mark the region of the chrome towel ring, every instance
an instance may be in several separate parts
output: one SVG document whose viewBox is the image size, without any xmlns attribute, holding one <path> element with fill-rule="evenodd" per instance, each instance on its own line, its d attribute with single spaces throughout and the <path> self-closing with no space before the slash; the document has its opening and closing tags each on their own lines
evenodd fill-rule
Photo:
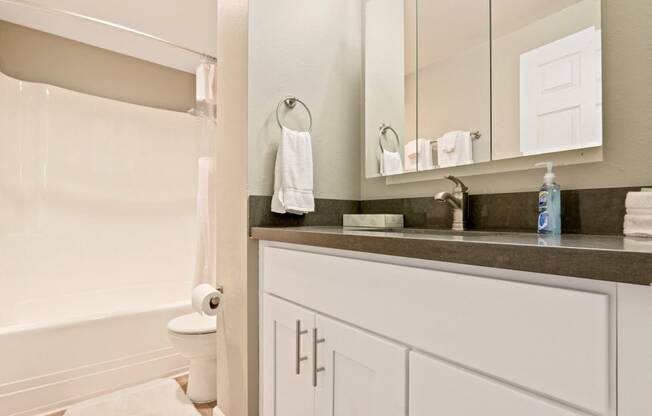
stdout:
<svg viewBox="0 0 652 416">
<path fill-rule="evenodd" d="M 309 125 L 308 132 L 311 132 L 313 123 L 313 118 L 310 110 L 308 106 L 301 100 L 295 96 L 288 96 L 281 100 L 278 104 L 276 110 L 276 117 L 278 125 L 281 129 L 286 126 L 282 124 L 279 112 L 280 112 L 281 106 L 283 104 L 290 109 L 295 109 L 297 101 L 303 106 L 307 112 L 309 117 Z"/>
<path fill-rule="evenodd" d="M 384 123 L 380 125 L 379 130 L 379 146 L 381 150 L 381 152 L 385 152 L 385 150 L 382 144 L 382 137 L 386 135 L 387 130 L 390 130 L 394 135 L 396 139 L 396 151 L 400 153 L 400 139 L 398 134 L 394 128 L 390 125 L 386 125 Z"/>
</svg>

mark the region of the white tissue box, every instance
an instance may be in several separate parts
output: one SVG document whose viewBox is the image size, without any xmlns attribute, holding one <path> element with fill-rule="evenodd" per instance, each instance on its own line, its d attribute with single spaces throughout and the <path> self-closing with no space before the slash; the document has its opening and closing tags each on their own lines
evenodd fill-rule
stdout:
<svg viewBox="0 0 652 416">
<path fill-rule="evenodd" d="M 399 214 L 343 214 L 343 227 L 378 228 L 404 228 L 404 216 Z"/>
</svg>

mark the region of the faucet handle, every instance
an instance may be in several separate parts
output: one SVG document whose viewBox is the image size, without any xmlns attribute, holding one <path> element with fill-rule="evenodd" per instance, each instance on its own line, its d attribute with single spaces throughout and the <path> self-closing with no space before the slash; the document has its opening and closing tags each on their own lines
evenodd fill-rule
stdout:
<svg viewBox="0 0 652 416">
<path fill-rule="evenodd" d="M 464 193 L 468 191 L 468 187 L 458 178 L 452 175 L 449 174 L 443 177 L 455 183 L 456 187 L 455 188 L 455 192 L 460 192 Z"/>
</svg>

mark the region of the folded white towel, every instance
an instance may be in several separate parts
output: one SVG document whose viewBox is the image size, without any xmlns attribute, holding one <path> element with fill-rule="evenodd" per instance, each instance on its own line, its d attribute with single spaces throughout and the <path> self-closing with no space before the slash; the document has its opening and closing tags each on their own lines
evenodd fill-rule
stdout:
<svg viewBox="0 0 652 416">
<path fill-rule="evenodd" d="M 652 251 L 652 239 L 648 238 L 627 237 L 623 239 L 623 248 L 628 251 L 637 251 L 648 252 Z"/>
<path fill-rule="evenodd" d="M 399 152 L 383 151 L 381 155 L 380 163 L 380 167 L 381 175 L 385 176 L 399 174 L 404 173 L 403 164 L 402 165 L 401 155 Z"/>
<path fill-rule="evenodd" d="M 193 281 L 193 288 L 201 284 L 208 284 L 215 285 L 216 263 L 215 259 L 216 247 L 214 223 L 216 202 L 215 183 L 215 163 L 214 158 L 208 157 L 203 157 L 198 159 L 198 183 L 196 201 L 196 217 L 197 233 L 195 273 Z"/>
<path fill-rule="evenodd" d="M 652 192 L 629 192 L 627 195 L 625 205 L 627 209 L 652 209 Z"/>
<path fill-rule="evenodd" d="M 626 214 L 624 218 L 624 235 L 632 237 L 652 237 L 652 215 L 638 215 Z"/>
<path fill-rule="evenodd" d="M 314 212 L 313 179 L 313 165 L 311 139 L 310 132 L 297 132 L 283 127 L 281 140 L 277 152 L 275 167 L 274 194 L 272 198 L 271 211 L 278 213 L 289 213 L 299 215 Z"/>
<path fill-rule="evenodd" d="M 446 167 L 462 165 L 474 163 L 473 158 L 473 150 L 471 134 L 467 131 L 455 131 L 444 134 L 437 142 L 437 149 L 438 167 Z"/>
</svg>

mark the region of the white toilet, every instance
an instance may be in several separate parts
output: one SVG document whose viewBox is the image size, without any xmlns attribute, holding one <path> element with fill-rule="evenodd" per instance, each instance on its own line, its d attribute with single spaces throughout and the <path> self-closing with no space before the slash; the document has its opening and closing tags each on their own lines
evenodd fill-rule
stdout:
<svg viewBox="0 0 652 416">
<path fill-rule="evenodd" d="M 216 401 L 216 317 L 193 313 L 172 319 L 168 324 L 168 333 L 171 343 L 182 355 L 190 360 L 190 366 L 187 393 L 188 398 L 195 403 L 204 403 Z"/>
</svg>

